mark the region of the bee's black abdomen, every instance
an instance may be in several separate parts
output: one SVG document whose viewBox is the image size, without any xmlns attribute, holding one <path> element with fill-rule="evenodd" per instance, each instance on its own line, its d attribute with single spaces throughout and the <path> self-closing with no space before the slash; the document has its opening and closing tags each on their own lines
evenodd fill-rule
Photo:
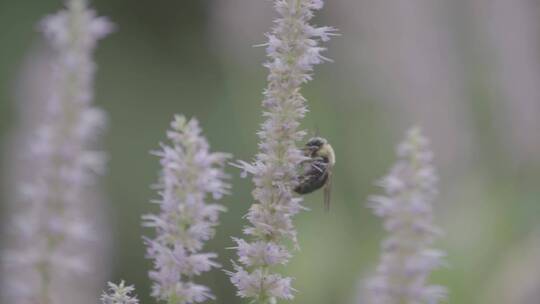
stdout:
<svg viewBox="0 0 540 304">
<path fill-rule="evenodd" d="M 324 186 L 326 184 L 328 177 L 328 171 L 326 171 L 327 163 L 323 161 L 315 161 L 310 164 L 308 169 L 299 177 L 299 181 L 298 185 L 294 189 L 294 191 L 299 194 L 307 194 L 317 190 Z"/>
<path fill-rule="evenodd" d="M 328 173 L 324 173 L 317 177 L 318 176 L 311 176 L 309 179 L 302 182 L 296 187 L 294 189 L 295 192 L 299 194 L 307 194 L 315 191 L 319 189 L 324 186 L 326 182 L 328 177 Z"/>
</svg>

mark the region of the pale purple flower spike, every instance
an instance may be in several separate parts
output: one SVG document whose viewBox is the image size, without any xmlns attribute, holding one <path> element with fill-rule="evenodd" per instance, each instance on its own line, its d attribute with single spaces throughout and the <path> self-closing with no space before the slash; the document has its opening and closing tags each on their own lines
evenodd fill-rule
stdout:
<svg viewBox="0 0 540 304">
<path fill-rule="evenodd" d="M 369 206 L 373 209 L 375 214 L 384 220 L 384 229 L 389 232 L 389 236 L 382 244 L 383 253 L 375 276 L 367 283 L 369 303 L 374 304 L 422 303 L 431 304 L 437 303 L 446 297 L 446 289 L 440 286 L 429 285 L 427 281 L 432 270 L 441 266 L 444 253 L 431 248 L 434 238 L 440 234 L 439 229 L 433 225 L 433 201 L 437 191 L 437 176 L 432 163 L 433 154 L 429 149 L 427 139 L 422 136 L 419 128 L 413 128 L 408 131 L 405 141 L 399 145 L 397 150 L 398 160 L 388 175 L 377 184 L 385 190 L 385 196 L 374 196 L 370 198 Z"/>
<path fill-rule="evenodd" d="M 213 253 L 201 253 L 204 243 L 214 236 L 214 228 L 218 223 L 219 213 L 226 210 L 223 206 L 215 203 L 206 203 L 207 200 L 217 200 L 228 193 L 230 186 L 224 181 L 227 177 L 223 170 L 229 155 L 224 153 L 210 153 L 208 143 L 202 135 L 198 123 L 195 119 L 187 120 L 182 116 L 176 115 L 171 125 L 171 129 L 167 134 L 172 145 L 162 145 L 162 149 L 154 153 L 161 158 L 162 169 L 158 186 L 160 199 L 156 201 L 160 206 L 160 214 L 143 216 L 144 226 L 155 228 L 156 234 L 154 239 L 145 239 L 148 246 L 147 255 L 154 260 L 154 269 L 148 274 L 154 282 L 152 295 L 157 299 L 172 304 L 184 304 L 201 302 L 214 297 L 208 287 L 192 282 L 193 277 L 220 265 L 212 260 L 218 256 Z"/>
<path fill-rule="evenodd" d="M 52 63 L 54 84 L 48 92 L 44 92 L 46 105 L 38 123 L 33 138 L 27 139 L 26 164 L 30 169 L 18 189 L 21 195 L 16 208 L 20 213 L 14 216 L 14 242 L 3 254 L 5 276 L 2 283 L 7 301 L 15 303 L 58 303 L 60 298 L 65 299 L 65 289 L 72 289 L 71 285 L 57 286 L 60 279 L 66 282 L 74 279 L 74 273 L 87 271 L 90 267 L 86 251 L 94 239 L 92 219 L 85 214 L 86 205 L 94 203 L 100 195 L 94 187 L 98 175 L 105 170 L 106 154 L 95 149 L 106 123 L 105 113 L 92 105 L 93 97 L 93 81 L 95 69 L 93 54 L 97 41 L 112 31 L 112 25 L 106 18 L 96 17 L 95 12 L 87 8 L 86 1 L 80 0 L 67 1 L 67 8 L 44 19 L 40 27 L 56 56 Z"/>
<path fill-rule="evenodd" d="M 269 69 L 268 86 L 264 92 L 263 115 L 266 119 L 258 132 L 260 150 L 254 163 L 239 162 L 238 166 L 248 173 L 252 174 L 255 187 L 253 195 L 256 201 L 248 211 L 247 218 L 251 225 L 244 229 L 244 233 L 253 239 L 249 241 L 236 239 L 239 265 L 234 266 L 234 271 L 228 273 L 231 277 L 231 282 L 237 287 L 239 296 L 253 299 L 256 303 L 274 303 L 279 299 L 292 299 L 294 290 L 291 285 L 292 279 L 271 272 L 270 266 L 286 264 L 291 256 L 286 245 L 286 241 L 292 241 L 297 248 L 297 236 L 292 220 L 293 216 L 305 208 L 301 207 L 302 198 L 295 196 L 292 191 L 297 181 L 297 167 L 304 157 L 295 144 L 304 137 L 305 132 L 298 130 L 301 120 L 307 111 L 304 98 L 300 93 L 301 85 L 310 80 L 313 66 L 327 60 L 320 54 L 326 49 L 318 45 L 322 41 L 326 41 L 334 34 L 335 29 L 328 27 L 314 27 L 307 22 L 314 16 L 314 11 L 322 8 L 323 0 L 275 0 L 275 7 L 279 16 L 271 33 L 267 34 L 268 41 L 265 45 L 269 61 L 263 65 Z"/>
<path fill-rule="evenodd" d="M 124 281 L 120 281 L 122 282 L 118 285 L 110 282 L 108 284 L 109 290 L 103 293 L 101 297 L 101 302 L 104 304 L 139 304 L 137 297 L 130 294 L 136 289 L 132 286 L 126 286 Z"/>
</svg>

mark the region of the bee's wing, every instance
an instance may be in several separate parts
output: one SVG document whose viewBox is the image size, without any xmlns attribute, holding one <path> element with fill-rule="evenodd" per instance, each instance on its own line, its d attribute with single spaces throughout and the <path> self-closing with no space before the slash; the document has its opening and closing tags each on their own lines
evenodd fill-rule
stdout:
<svg viewBox="0 0 540 304">
<path fill-rule="evenodd" d="M 324 187 L 324 205 L 325 211 L 327 211 L 328 213 L 330 206 L 331 195 L 332 177 L 332 173 L 331 169 L 328 169 L 328 175 L 326 184 Z"/>
</svg>

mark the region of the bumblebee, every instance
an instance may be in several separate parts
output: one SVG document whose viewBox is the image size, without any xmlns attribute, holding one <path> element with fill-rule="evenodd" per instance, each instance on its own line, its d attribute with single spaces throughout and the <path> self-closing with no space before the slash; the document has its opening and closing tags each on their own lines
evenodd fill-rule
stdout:
<svg viewBox="0 0 540 304">
<path fill-rule="evenodd" d="M 326 139 L 319 137 L 313 137 L 308 141 L 303 149 L 303 153 L 308 159 L 301 164 L 301 172 L 299 177 L 298 184 L 294 189 L 295 192 L 299 194 L 307 194 L 324 187 L 324 202 L 325 210 L 329 210 L 331 190 L 332 174 L 332 170 L 335 164 L 335 154 L 333 149 Z"/>
</svg>

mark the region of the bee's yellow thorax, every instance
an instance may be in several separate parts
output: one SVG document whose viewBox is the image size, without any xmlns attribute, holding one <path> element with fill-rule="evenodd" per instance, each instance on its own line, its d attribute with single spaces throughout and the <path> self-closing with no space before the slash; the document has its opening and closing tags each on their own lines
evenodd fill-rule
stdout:
<svg viewBox="0 0 540 304">
<path fill-rule="evenodd" d="M 317 153 L 319 155 L 323 157 L 327 157 L 329 161 L 329 163 L 332 167 L 334 165 L 336 160 L 334 151 L 331 145 L 325 143 Z"/>
</svg>

